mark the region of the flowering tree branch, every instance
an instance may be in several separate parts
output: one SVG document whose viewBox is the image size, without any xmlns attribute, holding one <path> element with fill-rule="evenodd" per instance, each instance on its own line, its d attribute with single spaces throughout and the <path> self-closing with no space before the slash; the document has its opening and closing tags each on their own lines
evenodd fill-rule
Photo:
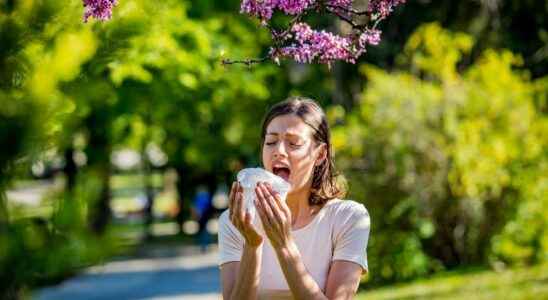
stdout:
<svg viewBox="0 0 548 300">
<path fill-rule="evenodd" d="M 288 58 L 303 63 L 319 62 L 330 65 L 337 60 L 353 63 L 365 52 L 368 45 L 377 45 L 380 41 L 381 31 L 377 29 L 378 23 L 390 15 L 396 6 L 405 3 L 405 0 L 370 0 L 365 11 L 360 11 L 352 7 L 354 0 L 241 0 L 241 12 L 248 14 L 259 19 L 262 25 L 268 28 L 271 33 L 273 44 L 265 58 L 259 59 L 234 60 L 224 59 L 222 64 L 230 64 L 243 63 L 247 65 L 264 62 L 270 59 L 279 64 L 281 58 Z M 350 25 L 353 32 L 345 36 L 340 36 L 324 30 L 318 31 L 313 29 L 301 19 L 310 11 L 315 11 L 321 14 L 331 14 Z M 271 27 L 269 23 L 276 9 L 287 15 L 295 16 L 289 23 L 284 31 L 279 32 Z M 353 19 L 364 16 L 368 17 L 366 21 L 359 23 Z"/>
<path fill-rule="evenodd" d="M 403 4 L 407 0 L 370 0 L 367 4 L 367 9 L 363 11 L 356 10 L 353 6 L 353 0 L 241 0 L 241 12 L 248 14 L 259 19 L 262 25 L 269 29 L 272 37 L 272 45 L 267 55 L 263 58 L 238 60 L 222 59 L 224 65 L 241 63 L 249 66 L 256 63 L 261 63 L 271 59 L 278 64 L 282 58 L 292 59 L 298 62 L 305 63 L 319 62 L 330 65 L 335 61 L 340 60 L 353 63 L 366 51 L 366 47 L 370 45 L 377 45 L 380 41 L 381 31 L 377 29 L 378 23 L 390 15 L 396 6 Z M 303 19 L 310 10 L 322 14 L 333 15 L 351 26 L 352 30 L 350 34 L 343 36 L 322 30 L 318 31 L 311 28 Z M 100 20 L 107 20 L 111 18 L 113 9 L 117 4 L 117 0 L 83 0 L 84 9 L 84 23 L 91 17 Z M 277 10 L 294 17 L 284 30 L 276 30 L 269 23 L 276 9 Z M 367 16 L 366 21 L 358 22 L 354 18 Z"/>
</svg>

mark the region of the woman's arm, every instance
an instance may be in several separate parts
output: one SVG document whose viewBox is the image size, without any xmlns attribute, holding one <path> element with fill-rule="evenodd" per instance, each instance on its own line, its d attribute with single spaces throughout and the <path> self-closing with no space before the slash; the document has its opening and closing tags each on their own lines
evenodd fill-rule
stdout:
<svg viewBox="0 0 548 300">
<path fill-rule="evenodd" d="M 358 287 L 362 268 L 359 264 L 351 262 L 339 260 L 333 262 L 329 271 L 326 286 L 326 292 L 324 293 L 310 274 L 306 269 L 297 247 L 291 237 L 290 226 L 289 222 L 290 216 L 289 210 L 276 193 L 270 188 L 259 184 L 257 190 L 257 207 L 267 235 L 276 252 L 278 260 L 291 291 L 295 299 L 352 299 Z"/>
<path fill-rule="evenodd" d="M 356 293 L 359 286 L 360 280 L 362 273 L 362 267 L 358 264 L 349 261 L 335 260 L 332 263 L 328 274 L 325 293 L 328 299 L 352 299 Z"/>
<path fill-rule="evenodd" d="M 345 261 L 334 261 L 331 266 L 327 277 L 325 295 L 305 267 L 297 247 L 294 245 L 276 251 L 278 259 L 291 291 L 295 299 L 335 299 L 339 300 L 346 299 L 353 299 L 359 285 L 360 278 L 362 273 L 362 267 L 356 263 Z"/>
<path fill-rule="evenodd" d="M 240 262 L 227 263 L 221 266 L 221 277 L 223 288 L 223 299 L 256 299 L 259 282 L 261 255 L 263 238 L 255 229 L 251 222 L 251 215 L 244 211 L 243 203 L 243 188 L 237 183 L 233 183 L 229 198 L 229 209 L 230 221 L 238 230 L 243 237 L 245 241 Z"/>
<path fill-rule="evenodd" d="M 257 299 L 257 289 L 259 284 L 261 255 L 261 247 L 251 247 L 246 245 L 243 250 L 242 257 L 240 262 L 233 262 L 227 263 L 221 266 L 221 276 L 223 291 L 223 299 L 227 300 L 232 299 Z"/>
<path fill-rule="evenodd" d="M 289 287 L 295 299 L 328 299 L 323 293 L 321 289 L 313 278 L 306 269 L 296 245 L 292 241 L 283 247 L 276 249 L 277 257 Z"/>
</svg>

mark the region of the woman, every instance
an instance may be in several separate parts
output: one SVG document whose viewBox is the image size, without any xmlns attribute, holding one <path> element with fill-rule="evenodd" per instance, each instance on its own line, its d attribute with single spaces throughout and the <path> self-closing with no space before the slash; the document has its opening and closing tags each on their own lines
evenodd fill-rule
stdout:
<svg viewBox="0 0 548 300">
<path fill-rule="evenodd" d="M 236 181 L 231 188 L 229 209 L 221 215 L 219 237 L 221 279 L 224 299 L 352 299 L 357 290 L 362 272 L 367 272 L 366 248 L 369 235 L 370 222 L 368 213 L 364 206 L 350 200 L 341 200 L 345 193 L 335 174 L 329 129 L 324 112 L 313 100 L 302 98 L 290 98 L 271 108 L 264 120 L 262 130 L 262 161 L 265 169 L 283 178 L 292 185 L 285 201 L 267 184 L 259 183 L 255 189 L 257 197 L 255 205 L 266 236 L 259 234 L 248 213 L 244 211 L 242 203 L 242 189 Z"/>
</svg>

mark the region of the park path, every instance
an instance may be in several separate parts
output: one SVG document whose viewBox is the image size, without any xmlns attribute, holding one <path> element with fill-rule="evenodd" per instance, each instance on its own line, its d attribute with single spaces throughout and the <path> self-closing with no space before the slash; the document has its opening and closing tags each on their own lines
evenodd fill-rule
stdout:
<svg viewBox="0 0 548 300">
<path fill-rule="evenodd" d="M 200 253 L 198 246 L 182 246 L 178 247 L 151 249 L 149 257 L 122 259 L 87 269 L 82 274 L 67 280 L 58 285 L 40 289 L 34 293 L 33 299 L 42 300 L 56 300 L 73 299 L 77 300 L 136 299 L 170 299 L 201 300 L 220 299 L 220 284 L 219 269 L 217 265 L 218 251 L 216 246 L 211 247 L 206 253 Z"/>
</svg>

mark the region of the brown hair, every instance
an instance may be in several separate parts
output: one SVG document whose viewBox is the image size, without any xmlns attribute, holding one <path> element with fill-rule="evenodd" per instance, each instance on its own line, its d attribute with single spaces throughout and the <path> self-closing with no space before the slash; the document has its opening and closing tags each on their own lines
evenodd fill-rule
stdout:
<svg viewBox="0 0 548 300">
<path fill-rule="evenodd" d="M 316 142 L 321 143 L 325 143 L 327 151 L 327 157 L 321 164 L 314 167 L 311 190 L 311 194 L 309 201 L 309 205 L 322 205 L 331 199 L 344 197 L 346 193 L 346 187 L 344 183 L 344 177 L 335 170 L 334 159 L 331 143 L 331 136 L 330 131 L 325 114 L 321 107 L 312 99 L 301 97 L 291 97 L 274 105 L 267 113 L 263 121 L 261 135 L 262 141 L 261 148 L 261 152 L 265 141 L 266 130 L 269 124 L 273 119 L 279 116 L 288 115 L 292 114 L 299 117 L 302 121 L 313 129 L 313 137 Z"/>
</svg>

